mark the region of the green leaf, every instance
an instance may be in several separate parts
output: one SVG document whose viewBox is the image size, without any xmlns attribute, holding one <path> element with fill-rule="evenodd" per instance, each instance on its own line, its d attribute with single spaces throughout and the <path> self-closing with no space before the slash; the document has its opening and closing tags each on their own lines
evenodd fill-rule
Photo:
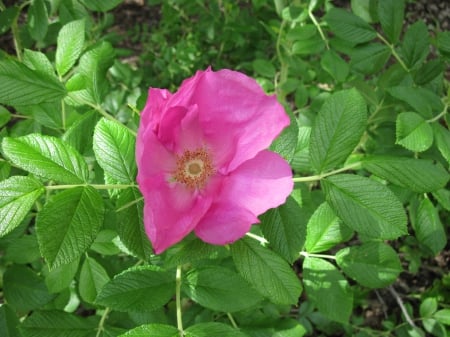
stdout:
<svg viewBox="0 0 450 337">
<path fill-rule="evenodd" d="M 424 118 L 430 118 L 434 117 L 434 112 L 438 111 L 439 112 L 443 110 L 443 106 L 440 97 L 434 93 L 430 90 L 422 87 L 418 87 L 396 86 L 396 87 L 387 88 L 387 92 L 392 96 L 406 103 L 417 112 L 421 114 Z"/>
<path fill-rule="evenodd" d="M 427 26 L 421 19 L 410 26 L 406 32 L 404 36 L 401 51 L 401 55 L 403 60 L 408 68 L 409 69 L 413 69 L 422 64 L 426 58 L 429 53 L 429 36 Z"/>
<path fill-rule="evenodd" d="M 49 271 L 45 279 L 46 286 L 51 293 L 57 293 L 69 288 L 78 270 L 79 262 L 79 258 L 69 263 L 61 265 Z"/>
<path fill-rule="evenodd" d="M 442 155 L 447 161 L 450 165 L 450 131 L 441 125 L 437 123 L 433 123 L 433 127 L 434 135 L 437 147 Z"/>
<path fill-rule="evenodd" d="M 190 270 L 186 277 L 186 286 L 185 291 L 190 298 L 204 307 L 208 308 L 215 311 L 228 312 L 234 312 L 249 309 L 255 306 L 262 301 L 262 297 L 238 274 L 226 268 L 218 266 L 204 266 Z"/>
<path fill-rule="evenodd" d="M 437 311 L 438 303 L 437 299 L 434 297 L 428 297 L 423 300 L 420 304 L 419 310 L 420 316 L 420 317 L 424 318 L 426 317 L 430 317 Z"/>
<path fill-rule="evenodd" d="M 292 46 L 292 50 L 291 52 L 296 55 L 313 55 L 321 53 L 325 48 L 325 43 L 320 38 L 317 34 L 315 36 L 308 39 L 300 39 L 294 42 Z"/>
<path fill-rule="evenodd" d="M 444 31 L 440 32 L 437 32 L 436 45 L 440 52 L 445 55 L 447 54 L 450 54 L 450 31 Z M 448 58 L 450 55 L 447 55 Z"/>
<path fill-rule="evenodd" d="M 350 65 L 351 69 L 364 74 L 369 75 L 377 73 L 384 67 L 389 58 L 391 54 L 390 50 L 387 46 L 377 43 L 370 43 L 365 45 L 355 47 L 350 54 L 351 60 Z"/>
<path fill-rule="evenodd" d="M 303 280 L 308 299 L 315 304 L 318 309 L 323 315 L 332 320 L 343 323 L 347 323 L 353 308 L 353 295 L 347 281 L 336 268 L 336 267 L 327 261 L 320 259 L 307 257 L 303 263 Z"/>
<path fill-rule="evenodd" d="M 373 156 L 367 157 L 363 160 L 363 167 L 372 173 L 399 186 L 405 187 L 419 193 L 431 192 L 443 188 L 449 180 L 449 174 L 441 165 L 430 160 L 388 156 Z"/>
<path fill-rule="evenodd" d="M 8 59 L 4 60 L 0 60 L 0 83 L 3 83 L 0 87 L 0 103 L 8 105 L 31 105 L 46 102 L 53 102 L 61 100 L 66 94 L 65 88 L 58 80 L 55 76 L 50 76 L 42 72 L 33 70 L 18 62 Z"/>
<path fill-rule="evenodd" d="M 342 39 L 355 43 L 362 43 L 370 41 L 376 37 L 376 32 L 369 24 L 359 17 L 343 9 L 335 8 L 331 8 L 325 16 L 325 19 L 329 25 L 332 32 Z"/>
<path fill-rule="evenodd" d="M 449 190 L 445 188 L 433 192 L 433 195 L 439 203 L 445 210 L 450 211 L 450 190 Z"/>
<path fill-rule="evenodd" d="M 85 20 L 76 20 L 78 21 L 73 21 L 63 26 L 59 32 L 57 39 L 57 46 L 55 58 L 56 69 L 57 69 L 59 76 L 64 76 L 73 66 L 80 56 L 83 49 L 85 38 Z"/>
<path fill-rule="evenodd" d="M 340 175 L 330 176 L 322 181 L 327 201 L 339 217 L 349 226 L 358 232 L 378 239 L 394 239 L 407 233 L 407 219 L 402 204 L 390 189 L 378 182 L 361 176 L 346 174 L 338 174 Z"/>
<path fill-rule="evenodd" d="M 29 68 L 38 72 L 44 73 L 48 75 L 53 78 L 55 73 L 53 66 L 49 60 L 46 55 L 41 52 L 25 49 L 23 57 L 23 64 Z"/>
<path fill-rule="evenodd" d="M 98 326 L 98 318 L 94 316 L 84 318 L 68 313 L 61 311 L 37 311 L 27 318 L 20 327 L 21 332 L 23 333 L 24 337 L 90 337 L 94 335 Z"/>
<path fill-rule="evenodd" d="M 433 317 L 439 322 L 446 325 L 450 325 L 450 309 L 441 309 L 434 313 Z"/>
<path fill-rule="evenodd" d="M 290 120 L 290 125 L 284 129 L 280 135 L 273 141 L 269 149 L 276 152 L 289 161 L 293 158 L 298 138 L 298 124 L 297 119 L 291 111 L 287 110 Z"/>
<path fill-rule="evenodd" d="M 360 284 L 370 288 L 383 288 L 393 283 L 402 271 L 401 263 L 396 252 L 387 244 L 380 242 L 368 242 L 358 246 L 347 247 L 337 252 L 336 257 L 337 265 L 349 276 Z"/>
<path fill-rule="evenodd" d="M 179 333 L 178 329 L 172 326 L 161 324 L 149 324 L 147 325 L 143 325 L 133 329 L 124 334 L 123 334 L 118 337 L 150 337 L 148 336 L 155 337 L 179 337 L 180 333 Z"/>
<path fill-rule="evenodd" d="M 89 111 L 85 113 L 70 126 L 65 133 L 62 138 L 65 142 L 77 150 L 81 153 L 84 153 L 92 149 L 93 139 L 92 135 L 99 118 L 99 114 L 95 111 Z"/>
<path fill-rule="evenodd" d="M 15 138 L 4 138 L 2 144 L 3 151 L 8 158 L 17 166 L 41 177 L 60 182 L 70 184 L 76 184 L 86 182 L 89 174 L 87 165 L 82 156 L 72 148 L 64 143 L 59 139 L 50 136 L 46 136 L 39 134 L 30 134 L 26 136 Z"/>
<path fill-rule="evenodd" d="M 44 191 L 43 185 L 38 181 L 32 178 L 23 176 L 13 176 L 0 182 L 0 237 L 5 235 L 20 225 L 20 224 L 32 207 L 34 203 Z"/>
<path fill-rule="evenodd" d="M 413 112 L 404 112 L 397 115 L 396 126 L 396 144 L 401 145 L 407 149 L 414 152 L 422 152 L 430 148 L 433 142 L 433 130 L 429 123 L 422 117 L 418 114 Z"/>
<path fill-rule="evenodd" d="M 4 297 L 8 304 L 15 308 L 18 311 L 24 313 L 31 310 L 37 309 L 51 301 L 55 297 L 48 292 L 43 279 L 41 278 L 29 268 L 24 266 L 14 265 L 7 268 L 3 276 L 3 285 Z"/>
<path fill-rule="evenodd" d="M 116 206 L 119 226 L 116 227 L 120 238 L 126 248 L 141 259 L 148 260 L 153 253 L 153 251 L 148 237 L 145 232 L 143 222 L 143 209 L 144 205 L 142 196 L 137 188 L 132 188 L 121 191 L 119 195 Z"/>
<path fill-rule="evenodd" d="M 79 291 L 81 298 L 85 301 L 89 303 L 94 303 L 96 298 L 98 294 L 101 290 L 104 285 L 109 282 L 110 278 L 104 268 L 93 258 L 87 257 L 84 262 L 81 269 L 79 283 Z"/>
<path fill-rule="evenodd" d="M 0 331 L 2 331 L 4 337 L 21 337 L 17 327 L 20 325 L 19 320 L 15 313 L 8 304 L 0 304 Z M 1 15 L 0 18 L 1 20 Z"/>
<path fill-rule="evenodd" d="M 327 202 L 323 202 L 316 210 L 310 218 L 307 226 L 307 230 L 305 248 L 308 253 L 317 253 L 325 251 L 333 247 L 337 244 L 345 241 L 350 238 L 353 232 L 350 228 L 344 225 L 334 212 Z"/>
<path fill-rule="evenodd" d="M 87 250 L 94 240 L 99 230 L 103 224 L 104 210 L 103 201 L 101 196 L 93 187 L 87 186 L 65 190 L 55 195 L 45 204 L 43 208 L 38 214 L 36 221 L 38 240 L 41 252 L 44 257 L 51 268 L 68 263 L 78 258 Z"/>
<path fill-rule="evenodd" d="M 24 235 L 12 241 L 8 246 L 6 252 L 4 256 L 6 260 L 14 263 L 21 264 L 26 264 L 34 262 L 40 259 L 41 257 L 37 240 L 36 234 L 34 233 L 28 235 Z"/>
<path fill-rule="evenodd" d="M 420 67 L 417 70 L 414 74 L 414 82 L 418 85 L 425 85 L 429 83 L 442 74 L 444 70 L 444 62 L 440 59 L 434 59 L 425 63 Z"/>
<path fill-rule="evenodd" d="M 209 337 L 213 336 L 228 337 L 248 337 L 247 335 L 235 329 L 228 325 L 222 323 L 214 322 L 210 322 L 206 323 L 202 323 L 196 324 L 191 326 L 185 330 L 186 334 L 186 337 Z"/>
<path fill-rule="evenodd" d="M 48 15 L 46 6 L 44 0 L 33 0 L 29 8 L 28 13 L 28 29 L 32 38 L 38 41 L 43 41 L 47 33 L 48 29 Z"/>
<path fill-rule="evenodd" d="M 276 75 L 276 70 L 274 66 L 270 61 L 262 59 L 255 59 L 252 63 L 253 68 L 256 73 L 261 76 L 272 78 Z"/>
<path fill-rule="evenodd" d="M 157 269 L 152 266 L 146 266 L 129 269 L 116 276 L 101 289 L 96 301 L 98 304 L 106 306 L 118 311 L 151 311 L 159 308 L 166 304 L 170 300 L 174 293 L 175 285 L 175 273 Z"/>
<path fill-rule="evenodd" d="M 110 121 L 103 118 L 97 124 L 94 132 L 93 147 L 98 163 L 104 170 L 107 177 L 112 179 L 117 182 L 125 184 L 134 182 L 136 173 L 135 154 L 135 138 L 126 127 L 116 122 Z"/>
<path fill-rule="evenodd" d="M 107 12 L 115 7 L 120 4 L 124 0 L 112 0 L 108 1 L 100 0 L 81 0 L 82 3 L 89 9 L 93 11 Z"/>
<path fill-rule="evenodd" d="M 8 7 L 1 12 L 0 13 L 0 34 L 7 32 L 10 28 L 12 24 L 17 17 L 19 13 L 19 7 L 17 6 L 10 6 L 12 7 Z"/>
<path fill-rule="evenodd" d="M 321 64 L 322 68 L 326 71 L 338 82 L 344 82 L 347 77 L 349 73 L 349 67 L 348 63 L 341 58 L 337 53 L 332 50 L 328 50 L 321 56 Z"/>
<path fill-rule="evenodd" d="M 253 239 L 244 238 L 231 245 L 231 253 L 238 271 L 254 288 L 271 301 L 276 304 L 296 304 L 302 290 L 300 282 L 288 263 L 279 256 L 270 250 L 262 246 Z"/>
<path fill-rule="evenodd" d="M 261 223 L 261 229 L 265 237 L 267 238 L 274 250 L 289 262 L 293 263 L 298 257 L 298 253 L 302 248 L 304 243 L 306 222 L 304 219 L 304 213 L 297 201 L 291 196 L 286 201 L 286 203 L 275 209 L 271 209 L 260 217 Z"/>
<path fill-rule="evenodd" d="M 7 109 L 2 106 L 0 106 L 0 128 L 7 124 L 11 119 L 11 114 Z"/>
<path fill-rule="evenodd" d="M 404 13 L 405 7 L 404 0 L 397 0 L 393 1 L 389 0 L 378 0 L 378 15 L 380 22 L 383 31 L 387 37 L 389 42 L 395 45 L 398 41 L 402 30 L 404 19 Z"/>
<path fill-rule="evenodd" d="M 338 92 L 329 97 L 322 106 L 313 126 L 311 135 L 309 152 L 311 157 L 311 163 L 317 172 L 324 172 L 343 163 L 352 152 L 358 143 L 365 129 L 367 118 L 366 104 L 362 96 L 355 89 L 351 89 Z"/>
<path fill-rule="evenodd" d="M 412 221 L 414 231 L 419 242 L 434 256 L 440 252 L 446 246 L 446 235 L 443 224 L 442 224 L 437 211 L 429 199 L 423 199 L 418 208 L 415 221 Z"/>
</svg>

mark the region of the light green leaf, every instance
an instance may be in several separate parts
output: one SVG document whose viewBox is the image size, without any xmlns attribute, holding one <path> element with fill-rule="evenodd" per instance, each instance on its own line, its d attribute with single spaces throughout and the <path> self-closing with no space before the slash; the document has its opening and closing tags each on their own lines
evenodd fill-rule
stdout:
<svg viewBox="0 0 450 337">
<path fill-rule="evenodd" d="M 46 55 L 41 52 L 28 49 L 24 49 L 23 64 L 29 68 L 38 72 L 44 73 L 54 78 L 55 72 L 53 66 L 49 60 Z"/>
<path fill-rule="evenodd" d="M 45 102 L 54 102 L 62 99 L 66 94 L 65 87 L 59 82 L 55 76 L 50 76 L 42 72 L 33 70 L 18 62 L 8 59 L 0 60 L 0 83 L 3 83 L 0 87 L 0 103 L 13 106 L 18 105 L 28 105 L 37 104 Z"/>
<path fill-rule="evenodd" d="M 420 313 L 420 317 L 424 317 L 423 318 L 432 316 L 437 310 L 438 304 L 437 298 L 435 297 L 427 297 L 420 303 L 419 312 Z"/>
<path fill-rule="evenodd" d="M 306 223 L 304 213 L 297 201 L 291 196 L 286 201 L 286 203 L 275 209 L 272 209 L 268 211 L 260 217 L 261 223 L 261 229 L 264 235 L 270 243 L 273 249 L 289 262 L 292 263 L 298 258 L 298 254 L 304 245 Z"/>
<path fill-rule="evenodd" d="M 116 276 L 101 289 L 96 301 L 98 304 L 106 306 L 118 311 L 151 311 L 161 307 L 166 304 L 170 300 L 174 293 L 175 285 L 175 273 L 163 271 L 152 266 L 144 266 L 130 269 Z"/>
<path fill-rule="evenodd" d="M 448 173 L 441 165 L 430 160 L 388 156 L 372 156 L 366 157 L 363 161 L 363 167 L 372 173 L 397 185 L 408 188 L 415 192 L 422 193 L 435 191 L 444 187 L 450 178 Z"/>
<path fill-rule="evenodd" d="M 33 0 L 29 8 L 28 13 L 28 20 L 27 24 L 31 37 L 37 41 L 42 41 L 45 37 L 47 33 L 48 29 L 48 15 L 46 6 L 44 0 Z"/>
<path fill-rule="evenodd" d="M 122 190 L 117 201 L 117 213 L 119 226 L 117 226 L 117 231 L 122 242 L 126 247 L 130 251 L 141 259 L 148 260 L 153 253 L 153 251 L 148 237 L 145 232 L 143 222 L 143 209 L 144 205 L 143 198 L 138 189 L 134 188 L 129 188 L 131 189 Z"/>
<path fill-rule="evenodd" d="M 445 188 L 433 192 L 433 195 L 442 207 L 448 211 L 450 211 L 450 190 Z"/>
<path fill-rule="evenodd" d="M 3 276 L 3 285 L 4 297 L 9 305 L 13 306 L 18 311 L 24 313 L 28 311 L 37 309 L 51 301 L 55 297 L 48 292 L 43 279 L 27 267 L 18 265 L 13 265 L 7 268 Z"/>
<path fill-rule="evenodd" d="M 7 304 L 4 303 L 0 305 L 0 331 L 2 331 L 4 337 L 20 337 L 20 335 L 17 327 L 18 327 L 20 323 L 18 318 L 16 314 L 12 308 Z M 0 18 L 1 20 L 1 15 Z"/>
<path fill-rule="evenodd" d="M 112 0 L 108 1 L 100 0 L 81 0 L 82 3 L 89 9 L 93 11 L 97 11 L 106 12 L 112 9 L 124 1 L 122 0 Z"/>
<path fill-rule="evenodd" d="M 92 149 L 93 139 L 92 135 L 99 118 L 99 114 L 95 111 L 89 111 L 85 113 L 70 126 L 65 133 L 62 138 L 65 142 L 74 148 L 80 153 L 84 153 Z"/>
<path fill-rule="evenodd" d="M 441 309 L 434 313 L 433 317 L 439 322 L 446 325 L 450 325 L 450 309 Z"/>
<path fill-rule="evenodd" d="M 79 291 L 81 298 L 85 301 L 89 303 L 93 303 L 104 285 L 109 282 L 110 278 L 104 268 L 94 259 L 90 257 L 87 257 L 84 262 L 81 269 L 79 283 Z"/>
<path fill-rule="evenodd" d="M 37 311 L 27 318 L 20 327 L 20 329 L 25 337 L 90 337 L 94 335 L 98 326 L 99 316 L 92 316 L 85 318 L 61 311 Z"/>
<path fill-rule="evenodd" d="M 433 123 L 433 128 L 436 144 L 439 150 L 442 155 L 447 161 L 450 165 L 450 131 L 441 125 L 437 123 Z"/>
<path fill-rule="evenodd" d="M 270 250 L 262 246 L 254 240 L 249 238 L 244 238 L 231 245 L 231 253 L 238 271 L 254 288 L 271 301 L 276 304 L 296 304 L 302 290 L 300 282 L 288 263 L 279 256 Z"/>
<path fill-rule="evenodd" d="M 402 270 L 401 264 L 397 253 L 388 245 L 381 242 L 368 242 L 358 246 L 347 247 L 339 251 L 336 255 L 336 261 L 340 268 L 349 276 L 360 284 L 370 288 L 383 288 L 393 283 L 396 279 Z"/>
<path fill-rule="evenodd" d="M 319 311 L 325 316 L 334 321 L 347 323 L 353 308 L 353 295 L 347 281 L 336 268 L 336 267 L 327 261 L 320 259 L 307 257 L 303 263 L 303 280 L 308 299 L 315 304 Z"/>
<path fill-rule="evenodd" d="M 412 221 L 414 231 L 418 240 L 433 256 L 439 253 L 446 245 L 446 235 L 443 224 L 442 224 L 437 211 L 430 200 L 426 198 L 422 200 L 418 209 L 415 221 Z"/>
<path fill-rule="evenodd" d="M 209 337 L 213 336 L 228 337 L 248 337 L 247 335 L 235 329 L 228 325 L 222 323 L 216 322 L 210 322 L 206 323 L 202 323 L 196 324 L 191 326 L 185 330 L 186 334 L 186 337 Z"/>
<path fill-rule="evenodd" d="M 292 112 L 293 111 L 288 110 L 287 112 L 289 116 L 290 120 L 290 125 L 283 130 L 281 134 L 277 137 L 271 145 L 269 150 L 276 152 L 289 161 L 293 158 L 298 138 L 298 124 L 297 119 Z"/>
<path fill-rule="evenodd" d="M 437 32 L 437 36 L 436 41 L 437 46 L 440 52 L 445 55 L 446 54 L 450 54 L 450 31 L 440 31 L 442 32 Z M 447 55 L 447 57 L 450 56 L 450 55 Z"/>
<path fill-rule="evenodd" d="M 2 144 L 3 151 L 8 158 L 17 166 L 32 173 L 47 179 L 69 184 L 76 184 L 86 182 L 88 178 L 88 167 L 82 156 L 72 148 L 64 143 L 59 139 L 50 136 L 46 136 L 39 134 L 30 134 L 26 136 L 15 138 L 4 138 Z"/>
<path fill-rule="evenodd" d="M 397 0 L 393 1 L 389 0 L 378 0 L 378 15 L 382 29 L 388 39 L 392 44 L 396 44 L 398 41 L 402 30 L 404 19 L 404 11 L 405 7 L 404 0 Z"/>
<path fill-rule="evenodd" d="M 350 228 L 344 225 L 334 212 L 327 202 L 323 202 L 316 210 L 310 218 L 307 226 L 307 230 L 305 248 L 308 253 L 317 253 L 325 251 L 350 238 L 353 232 Z"/>
<path fill-rule="evenodd" d="M 326 71 L 338 82 L 344 82 L 347 77 L 349 73 L 349 67 L 348 63 L 341 58 L 337 53 L 332 50 L 328 50 L 324 52 L 321 58 L 321 64 L 322 68 Z"/>
<path fill-rule="evenodd" d="M 418 114 L 413 112 L 403 112 L 398 115 L 396 123 L 396 143 L 413 152 L 422 152 L 428 149 L 433 144 L 433 130 L 429 123 L 427 123 L 425 119 Z"/>
<path fill-rule="evenodd" d="M 38 181 L 32 178 L 23 176 L 13 176 L 0 182 L 0 238 L 10 232 L 18 226 L 29 212 L 35 202 L 44 191 L 43 185 Z"/>
<path fill-rule="evenodd" d="M 430 90 L 422 87 L 418 87 L 396 86 L 396 87 L 387 88 L 387 92 L 392 96 L 406 103 L 413 109 L 424 117 L 428 119 L 434 117 L 434 113 L 437 111 L 442 111 L 444 107 L 439 96 L 434 93 Z"/>
<path fill-rule="evenodd" d="M 103 201 L 101 196 L 93 187 L 88 186 L 69 189 L 55 195 L 45 204 L 43 208 L 38 214 L 36 221 L 36 227 L 40 249 L 42 254 L 51 268 L 68 263 L 78 258 L 87 250 L 94 240 L 99 230 L 103 224 L 104 210 Z"/>
<path fill-rule="evenodd" d="M 426 25 L 423 20 L 419 20 L 411 25 L 406 32 L 404 36 L 401 51 L 401 55 L 408 69 L 413 69 L 421 65 L 428 55 L 430 50 L 429 45 L 430 45 L 429 36 L 428 30 Z"/>
<path fill-rule="evenodd" d="M 70 263 L 61 265 L 49 271 L 45 278 L 45 282 L 48 289 L 51 293 L 58 293 L 64 290 L 69 288 L 78 270 L 79 263 L 79 259 L 76 259 Z"/>
<path fill-rule="evenodd" d="M 123 334 L 118 337 L 150 337 L 148 336 L 155 337 L 179 337 L 180 333 L 179 333 L 178 329 L 172 326 L 161 324 L 149 324 L 147 325 L 143 325 L 133 329 L 124 334 Z"/>
<path fill-rule="evenodd" d="M 116 182 L 125 184 L 134 182 L 136 173 L 135 154 L 135 137 L 122 125 L 116 122 L 110 121 L 103 118 L 97 124 L 94 132 L 93 147 L 98 163 L 104 170 L 106 176 Z"/>
<path fill-rule="evenodd" d="M 63 26 L 59 32 L 57 39 L 57 46 L 55 58 L 56 69 L 57 69 L 59 76 L 64 76 L 73 66 L 82 52 L 85 39 L 85 20 L 77 20 L 68 23 Z"/>
<path fill-rule="evenodd" d="M 186 286 L 185 291 L 190 298 L 204 307 L 217 311 L 226 312 L 234 312 L 249 309 L 261 302 L 263 298 L 238 274 L 226 268 L 218 266 L 204 266 L 190 270 L 185 279 Z"/>
<path fill-rule="evenodd" d="M 253 68 L 256 73 L 261 76 L 272 78 L 276 75 L 276 70 L 274 66 L 270 61 L 262 59 L 255 59 L 252 63 Z"/>
<path fill-rule="evenodd" d="M 309 152 L 311 157 L 311 163 L 317 172 L 324 172 L 343 163 L 352 152 L 358 143 L 365 129 L 367 118 L 366 104 L 362 96 L 355 89 L 351 89 L 338 92 L 329 97 L 322 106 L 313 126 L 311 135 Z"/>
<path fill-rule="evenodd" d="M 337 8 L 331 8 L 325 16 L 325 19 L 329 25 L 332 32 L 342 39 L 355 43 L 362 43 L 370 41 L 376 37 L 376 31 L 369 24 L 359 17 L 343 9 Z"/>
<path fill-rule="evenodd" d="M 401 203 L 391 190 L 384 185 L 376 181 L 361 176 L 348 174 L 338 174 L 340 175 L 330 176 L 322 181 L 327 200 L 335 212 L 345 223 L 356 231 L 374 238 L 381 239 L 394 239 L 407 233 L 407 220 L 405 212 Z"/>
</svg>

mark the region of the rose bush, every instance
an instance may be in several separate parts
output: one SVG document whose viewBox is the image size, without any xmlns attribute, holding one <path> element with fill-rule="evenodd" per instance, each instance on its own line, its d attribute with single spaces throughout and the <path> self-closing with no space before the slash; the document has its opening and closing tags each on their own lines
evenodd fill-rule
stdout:
<svg viewBox="0 0 450 337">
<path fill-rule="evenodd" d="M 144 225 L 156 253 L 160 253 L 181 240 L 192 231 L 205 242 L 221 245 L 233 242 L 247 233 L 252 225 L 259 222 L 257 217 L 268 209 L 276 207 L 285 202 L 293 187 L 291 168 L 283 157 L 266 149 L 289 123 L 289 118 L 275 96 L 266 95 L 256 81 L 239 72 L 224 69 L 216 72 L 207 69 L 184 81 L 177 92 L 173 94 L 164 89 L 150 88 L 147 102 L 142 114 L 137 136 L 136 155 L 138 170 L 137 180 L 144 199 Z"/>
</svg>

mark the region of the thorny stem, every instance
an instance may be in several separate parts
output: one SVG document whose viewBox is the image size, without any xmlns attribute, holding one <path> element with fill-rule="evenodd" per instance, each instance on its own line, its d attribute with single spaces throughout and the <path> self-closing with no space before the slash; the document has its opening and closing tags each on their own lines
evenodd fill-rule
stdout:
<svg viewBox="0 0 450 337">
<path fill-rule="evenodd" d="M 299 182 L 311 182 L 320 180 L 328 176 L 329 176 L 355 168 L 360 166 L 362 162 L 354 162 L 356 163 L 349 164 L 349 165 L 339 169 L 325 173 L 318 175 L 309 176 L 303 177 L 297 177 L 293 178 L 294 183 Z"/>
<path fill-rule="evenodd" d="M 104 329 L 104 325 L 108 315 L 110 311 L 110 309 L 111 308 L 107 307 L 104 312 L 99 323 L 97 330 L 96 337 L 100 337 Z"/>
<path fill-rule="evenodd" d="M 177 265 L 176 276 L 176 307 L 177 325 L 177 329 L 178 327 L 180 337 L 183 337 L 184 335 L 183 325 L 182 318 L 181 296 L 181 265 Z"/>
<path fill-rule="evenodd" d="M 416 327 L 416 326 L 406 309 L 402 300 L 398 294 L 395 290 L 392 285 L 388 287 L 389 290 L 396 300 L 407 322 L 411 327 Z"/>
<path fill-rule="evenodd" d="M 99 184 L 74 184 L 72 185 L 53 185 L 45 186 L 46 191 L 47 190 L 56 190 L 73 188 L 80 187 L 85 187 L 90 186 L 96 189 L 102 190 L 107 189 L 124 189 L 133 187 L 137 186 L 133 184 L 116 184 L 118 185 L 110 184 L 103 184 L 105 185 Z"/>
<path fill-rule="evenodd" d="M 377 37 L 387 46 L 390 48 L 392 54 L 402 67 L 406 72 L 408 72 L 410 71 L 406 65 L 396 51 L 394 45 L 390 44 L 381 34 L 377 33 Z"/>
</svg>

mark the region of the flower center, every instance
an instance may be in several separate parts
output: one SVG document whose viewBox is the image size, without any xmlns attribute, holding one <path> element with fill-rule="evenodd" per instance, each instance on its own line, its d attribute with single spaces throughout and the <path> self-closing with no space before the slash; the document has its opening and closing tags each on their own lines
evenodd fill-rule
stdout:
<svg viewBox="0 0 450 337">
<path fill-rule="evenodd" d="M 215 172 L 209 154 L 205 148 L 201 148 L 193 151 L 186 150 L 182 155 L 177 158 L 177 167 L 174 176 L 174 180 L 187 186 L 192 189 L 196 188 L 200 189 L 204 187 L 209 177 Z"/>
</svg>

